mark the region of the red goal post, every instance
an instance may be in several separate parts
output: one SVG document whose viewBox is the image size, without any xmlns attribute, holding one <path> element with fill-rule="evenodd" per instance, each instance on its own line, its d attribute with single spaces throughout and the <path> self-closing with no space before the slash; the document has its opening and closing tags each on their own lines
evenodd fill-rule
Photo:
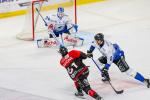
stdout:
<svg viewBox="0 0 150 100">
<path fill-rule="evenodd" d="M 71 16 L 71 18 L 73 22 L 73 23 L 77 24 L 77 0 L 55 0 L 57 1 L 53 0 L 33 0 L 35 1 L 31 1 L 27 9 L 27 12 L 25 16 L 24 26 L 21 32 L 16 35 L 17 39 L 29 41 L 32 41 L 36 39 L 37 38 L 41 38 L 46 36 L 47 34 L 47 29 L 44 24 L 38 13 L 36 12 L 35 8 L 37 8 L 39 10 L 43 17 L 44 17 L 49 14 L 56 14 L 57 12 L 57 8 L 59 7 L 63 7 L 65 8 L 65 12 L 70 16 Z"/>
</svg>

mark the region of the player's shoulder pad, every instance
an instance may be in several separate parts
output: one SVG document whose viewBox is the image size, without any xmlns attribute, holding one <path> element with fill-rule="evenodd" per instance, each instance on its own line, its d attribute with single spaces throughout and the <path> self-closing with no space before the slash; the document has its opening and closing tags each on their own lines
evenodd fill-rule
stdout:
<svg viewBox="0 0 150 100">
<path fill-rule="evenodd" d="M 82 53 L 78 50 L 71 50 L 69 53 L 69 55 L 73 57 L 73 58 L 77 58 L 80 57 L 80 53 Z"/>
<path fill-rule="evenodd" d="M 51 15 L 52 20 L 53 19 L 57 19 L 57 15 Z"/>
<path fill-rule="evenodd" d="M 58 16 L 54 14 L 50 16 L 54 17 L 56 16 Z"/>
<path fill-rule="evenodd" d="M 56 15 L 52 15 L 51 18 L 51 22 L 57 22 L 57 16 Z"/>
<path fill-rule="evenodd" d="M 69 15 L 65 14 L 64 15 L 64 16 L 69 17 Z"/>
<path fill-rule="evenodd" d="M 63 18 L 69 20 L 70 19 L 68 15 L 64 15 Z"/>
</svg>

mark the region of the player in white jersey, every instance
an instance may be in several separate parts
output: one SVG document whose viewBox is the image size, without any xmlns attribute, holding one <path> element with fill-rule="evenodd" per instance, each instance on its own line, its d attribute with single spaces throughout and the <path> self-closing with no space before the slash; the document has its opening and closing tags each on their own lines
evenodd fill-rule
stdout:
<svg viewBox="0 0 150 100">
<path fill-rule="evenodd" d="M 110 42 L 106 40 L 104 40 L 104 35 L 101 33 L 99 33 L 94 36 L 95 41 L 92 42 L 92 44 L 87 52 L 89 57 L 93 57 L 92 53 L 96 47 L 99 50 L 102 55 L 101 58 L 100 56 L 96 62 L 101 68 L 104 64 L 104 67 L 102 69 L 102 77 L 103 77 L 102 81 L 109 81 L 110 79 L 108 72 L 109 69 L 112 63 L 116 64 L 120 70 L 121 72 L 125 72 L 128 75 L 145 84 L 146 84 L 147 88 L 149 88 L 150 86 L 150 80 L 145 78 L 143 75 L 138 72 L 135 71 L 131 68 L 130 68 L 125 60 L 125 58 L 124 51 L 120 49 L 119 45 L 117 44 L 113 44 Z"/>
<path fill-rule="evenodd" d="M 77 30 L 78 26 L 72 23 L 72 21 L 69 17 L 69 16 L 64 13 L 64 9 L 63 7 L 59 7 L 57 11 L 57 14 L 55 15 L 50 15 L 46 16 L 45 20 L 47 23 L 49 31 L 50 37 L 50 38 L 54 36 L 51 35 L 52 31 L 58 38 L 58 36 L 64 34 L 62 33 L 72 34 L 77 32 Z"/>
<path fill-rule="evenodd" d="M 51 34 L 55 34 L 56 37 L 60 37 L 61 39 L 62 44 L 64 44 L 64 42 L 66 42 L 71 44 L 73 45 L 78 43 L 76 42 L 83 42 L 84 39 L 78 37 L 74 37 L 75 33 L 76 34 L 78 27 L 77 25 L 72 23 L 72 21 L 69 17 L 69 16 L 65 14 L 64 9 L 63 7 L 58 7 L 57 12 L 57 14 L 53 15 L 49 15 L 45 17 L 46 27 L 47 25 L 48 29 L 49 38 L 53 38 L 53 35 Z M 53 39 L 45 39 L 44 42 L 45 45 L 51 45 L 53 42 L 55 46 L 56 44 L 57 46 L 56 42 L 53 41 Z M 63 34 L 66 33 L 65 35 Z"/>
</svg>

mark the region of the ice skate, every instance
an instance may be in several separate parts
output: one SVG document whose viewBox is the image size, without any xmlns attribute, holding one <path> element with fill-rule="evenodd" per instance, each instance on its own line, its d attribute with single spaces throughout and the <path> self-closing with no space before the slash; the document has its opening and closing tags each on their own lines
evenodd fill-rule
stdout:
<svg viewBox="0 0 150 100">
<path fill-rule="evenodd" d="M 101 97 L 99 96 L 95 99 L 98 100 L 105 100 Z"/>
<path fill-rule="evenodd" d="M 84 94 L 81 92 L 77 92 L 76 91 L 75 96 L 82 99 L 85 99 Z"/>
<path fill-rule="evenodd" d="M 150 88 L 150 79 L 145 79 L 144 82 L 147 86 L 147 88 Z"/>
</svg>

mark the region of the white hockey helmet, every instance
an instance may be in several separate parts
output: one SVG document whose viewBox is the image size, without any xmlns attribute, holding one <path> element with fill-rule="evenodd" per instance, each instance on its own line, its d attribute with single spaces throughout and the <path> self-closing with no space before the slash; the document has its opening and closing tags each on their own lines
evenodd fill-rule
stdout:
<svg viewBox="0 0 150 100">
<path fill-rule="evenodd" d="M 60 19 L 61 18 L 64 16 L 64 8 L 62 7 L 58 7 L 57 11 L 57 15 Z"/>
</svg>

